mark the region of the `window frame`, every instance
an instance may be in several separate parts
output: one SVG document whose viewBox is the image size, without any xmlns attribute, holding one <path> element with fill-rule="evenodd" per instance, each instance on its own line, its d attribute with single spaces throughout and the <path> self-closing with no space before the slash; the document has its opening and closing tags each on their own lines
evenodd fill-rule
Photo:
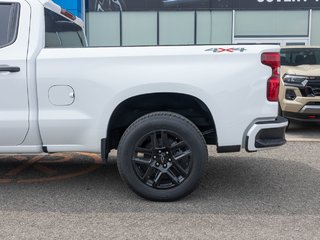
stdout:
<svg viewBox="0 0 320 240">
<path fill-rule="evenodd" d="M 19 28 L 20 22 L 20 11 L 21 7 L 20 3 L 16 2 L 8 2 L 4 3 L 0 3 L 0 7 L 2 5 L 11 5 L 11 8 L 16 8 L 15 11 L 16 11 L 15 15 L 11 21 L 12 21 L 12 23 L 8 22 L 8 26 L 10 24 L 14 25 L 13 36 L 11 40 L 6 44 L 2 45 L 0 45 L 0 49 L 13 45 L 16 41 L 18 37 Z M 14 18 L 15 16 L 15 20 Z"/>
<path fill-rule="evenodd" d="M 85 34 L 84 29 L 73 21 L 63 16 L 48 8 L 45 8 L 44 16 L 45 18 L 45 49 L 55 49 L 74 48 L 83 48 L 87 47 L 86 35 Z M 59 17 L 62 19 L 64 19 L 60 21 L 68 24 L 72 24 L 72 27 L 75 27 L 80 29 L 77 31 L 70 31 L 76 33 L 82 46 L 80 47 L 65 47 L 63 46 L 63 42 L 60 35 L 61 32 L 69 32 L 67 31 L 48 31 L 47 26 L 47 15 L 52 14 L 55 16 L 53 17 Z M 59 39 L 60 45 L 61 46 L 57 46 L 51 47 L 53 46 L 47 46 L 47 38 L 46 33 L 55 33 L 57 36 L 58 41 Z"/>
</svg>

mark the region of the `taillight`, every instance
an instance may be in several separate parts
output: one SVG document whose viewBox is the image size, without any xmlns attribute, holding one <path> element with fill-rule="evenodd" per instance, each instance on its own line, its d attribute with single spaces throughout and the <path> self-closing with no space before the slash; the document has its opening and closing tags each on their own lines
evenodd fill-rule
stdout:
<svg viewBox="0 0 320 240">
<path fill-rule="evenodd" d="M 267 86 L 267 97 L 268 101 L 272 101 L 273 102 L 278 101 L 279 88 L 280 80 L 279 68 L 280 66 L 280 53 L 268 52 L 267 53 L 263 53 L 261 57 L 261 61 L 263 64 L 268 66 L 272 68 L 272 76 L 268 79 Z"/>
</svg>

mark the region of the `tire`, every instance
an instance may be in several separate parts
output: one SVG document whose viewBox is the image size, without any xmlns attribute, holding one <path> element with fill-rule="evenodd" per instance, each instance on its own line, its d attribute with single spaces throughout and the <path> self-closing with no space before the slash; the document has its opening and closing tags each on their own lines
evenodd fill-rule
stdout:
<svg viewBox="0 0 320 240">
<path fill-rule="evenodd" d="M 205 171 L 208 158 L 207 146 L 202 134 L 194 124 L 183 116 L 169 112 L 156 112 L 143 116 L 130 125 L 121 138 L 118 148 L 118 160 L 117 162 L 120 175 L 124 181 L 135 193 L 144 198 L 154 201 L 172 201 L 177 200 L 191 193 L 198 185 Z"/>
<path fill-rule="evenodd" d="M 285 117 L 281 107 L 279 103 L 278 111 L 278 115 L 282 117 Z M 288 119 L 286 120 L 288 120 L 288 124 L 286 128 L 286 133 L 288 131 L 291 121 Z"/>
</svg>

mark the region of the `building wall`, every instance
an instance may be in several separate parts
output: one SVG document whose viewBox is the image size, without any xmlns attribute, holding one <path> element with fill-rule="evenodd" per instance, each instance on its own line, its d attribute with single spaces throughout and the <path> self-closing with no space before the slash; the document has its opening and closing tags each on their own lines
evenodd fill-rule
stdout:
<svg viewBox="0 0 320 240">
<path fill-rule="evenodd" d="M 277 43 L 283 45 L 292 44 L 320 44 L 320 11 L 300 10 L 281 10 L 277 11 L 263 10 L 249 11 L 245 10 L 227 11 L 132 11 L 86 12 L 86 25 L 88 39 L 91 46 L 128 46 L 151 45 L 184 45 L 207 44 L 258 43 Z"/>
<path fill-rule="evenodd" d="M 88 12 L 86 15 L 86 26 L 89 43 L 92 46 L 127 46 L 160 45 L 183 45 L 206 44 L 231 44 L 232 40 L 232 11 L 172 11 L 168 12 L 164 11 L 150 11 L 146 12 Z"/>
<path fill-rule="evenodd" d="M 254 0 L 250 1 L 230 0 L 169 0 L 86 0 L 86 6 L 83 4 L 84 0 L 53 0 L 57 3 L 74 14 L 86 20 L 86 31 L 90 46 L 134 46 L 211 44 L 255 43 L 278 43 L 282 45 L 293 44 L 320 45 L 320 3 L 312 1 L 295 1 L 287 2 Z M 82 16 L 83 9 L 86 7 L 86 15 Z"/>
</svg>

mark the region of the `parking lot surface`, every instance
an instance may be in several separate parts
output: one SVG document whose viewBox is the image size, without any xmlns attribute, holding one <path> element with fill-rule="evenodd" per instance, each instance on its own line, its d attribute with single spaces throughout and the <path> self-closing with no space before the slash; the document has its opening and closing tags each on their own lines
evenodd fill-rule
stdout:
<svg viewBox="0 0 320 240">
<path fill-rule="evenodd" d="M 43 156 L 5 156 L 0 159 L 0 239 L 309 239 L 320 239 L 320 144 L 314 135 L 314 140 L 300 141 L 296 139 L 277 149 L 255 153 L 215 154 L 215 148 L 209 147 L 210 158 L 206 175 L 198 189 L 191 195 L 179 201 L 171 203 L 159 203 L 147 201 L 137 196 L 128 189 L 121 180 L 117 171 L 115 157 L 111 156 L 108 166 L 104 167 L 97 156 L 74 154 Z"/>
<path fill-rule="evenodd" d="M 320 123 L 315 122 L 305 123 L 300 122 L 296 122 L 292 121 L 289 125 L 287 133 L 287 140 L 290 141 L 301 141 L 308 142 L 313 141 L 320 142 Z"/>
</svg>

